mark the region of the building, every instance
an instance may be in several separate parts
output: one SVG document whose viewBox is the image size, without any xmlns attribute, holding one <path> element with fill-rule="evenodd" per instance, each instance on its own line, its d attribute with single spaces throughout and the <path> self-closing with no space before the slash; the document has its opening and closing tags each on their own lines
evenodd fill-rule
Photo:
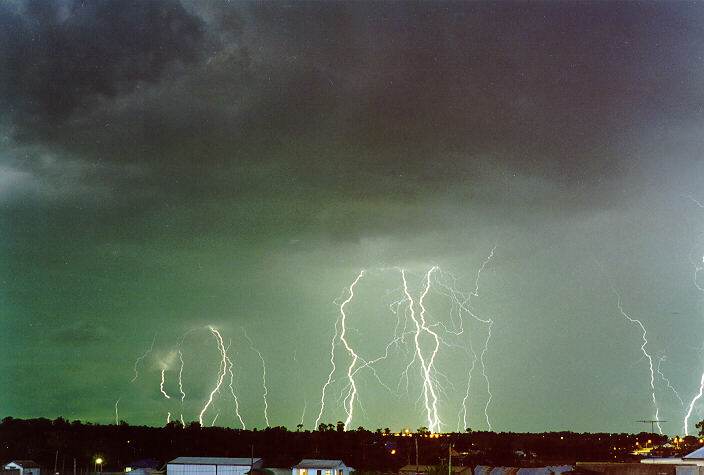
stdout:
<svg viewBox="0 0 704 475">
<path fill-rule="evenodd" d="M 341 460 L 302 459 L 296 466 L 292 468 L 292 475 L 349 475 L 354 469 L 345 465 Z"/>
<path fill-rule="evenodd" d="M 167 475 L 244 475 L 252 469 L 257 469 L 262 467 L 262 458 L 231 458 L 209 457 L 179 457 L 167 463 Z"/>
<path fill-rule="evenodd" d="M 438 472 L 437 468 L 433 466 L 419 465 L 412 464 L 410 465 L 406 465 L 399 469 L 399 475 L 427 475 L 432 472 Z M 456 465 L 452 465 L 451 469 L 452 475 L 472 475 L 472 469 L 471 467 Z"/>
<path fill-rule="evenodd" d="M 14 460 L 5 465 L 4 468 L 7 470 L 19 470 L 19 475 L 40 475 L 40 467 L 37 463 L 30 460 Z"/>
<path fill-rule="evenodd" d="M 399 475 L 428 475 L 430 471 L 431 467 L 424 465 L 417 465 L 413 464 L 411 465 L 405 465 L 399 469 Z"/>
</svg>

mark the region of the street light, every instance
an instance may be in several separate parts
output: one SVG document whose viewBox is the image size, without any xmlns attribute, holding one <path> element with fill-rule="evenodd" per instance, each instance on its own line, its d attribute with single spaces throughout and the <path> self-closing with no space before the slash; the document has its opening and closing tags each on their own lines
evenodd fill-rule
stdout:
<svg viewBox="0 0 704 475">
<path fill-rule="evenodd" d="M 103 459 L 99 457 L 98 456 L 95 460 L 94 467 L 94 471 L 98 472 L 98 471 L 102 472 L 102 467 Z"/>
</svg>

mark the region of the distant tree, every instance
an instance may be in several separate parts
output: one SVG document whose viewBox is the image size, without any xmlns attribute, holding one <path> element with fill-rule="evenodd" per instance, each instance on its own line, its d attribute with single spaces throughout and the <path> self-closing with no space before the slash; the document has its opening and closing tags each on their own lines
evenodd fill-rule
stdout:
<svg viewBox="0 0 704 475">
<path fill-rule="evenodd" d="M 700 436 L 704 437 L 704 420 L 702 420 L 695 424 L 695 427 L 699 429 L 699 436 Z"/>
<path fill-rule="evenodd" d="M 303 426 L 304 425 L 299 423 L 296 427 L 297 427 L 297 432 L 300 432 L 302 430 Z"/>
<path fill-rule="evenodd" d="M 338 432 L 343 432 L 345 427 L 345 425 L 343 421 L 338 421 L 336 425 L 336 428 Z"/>
<path fill-rule="evenodd" d="M 430 432 L 430 431 L 427 426 L 422 426 L 417 429 L 416 433 L 423 435 L 429 434 Z"/>
</svg>

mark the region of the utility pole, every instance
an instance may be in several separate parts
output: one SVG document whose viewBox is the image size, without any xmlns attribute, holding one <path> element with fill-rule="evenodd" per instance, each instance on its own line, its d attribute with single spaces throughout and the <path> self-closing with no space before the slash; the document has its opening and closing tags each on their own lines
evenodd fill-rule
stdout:
<svg viewBox="0 0 704 475">
<path fill-rule="evenodd" d="M 418 453 L 418 438 L 415 436 L 414 435 L 416 458 L 416 474 L 418 474 L 419 466 L 418 462 L 419 458 Z"/>
<path fill-rule="evenodd" d="M 648 423 L 652 424 L 651 425 L 651 433 L 655 433 L 654 430 L 654 424 L 663 422 L 661 423 L 668 422 L 664 420 L 639 420 L 635 422 Z"/>
<path fill-rule="evenodd" d="M 452 466 L 451 462 L 452 452 L 452 448 L 453 446 L 450 442 L 449 447 L 448 468 L 448 475 L 452 475 L 451 466 Z"/>
</svg>

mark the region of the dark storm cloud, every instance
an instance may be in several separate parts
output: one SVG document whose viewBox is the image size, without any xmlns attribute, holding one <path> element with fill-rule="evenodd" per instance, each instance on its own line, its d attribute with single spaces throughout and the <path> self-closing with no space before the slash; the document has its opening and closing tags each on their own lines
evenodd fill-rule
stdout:
<svg viewBox="0 0 704 475">
<path fill-rule="evenodd" d="M 0 55 L 2 59 L 2 99 L 11 107 L 15 119 L 22 120 L 55 122 L 64 119 L 76 109 L 90 107 L 95 95 L 114 97 L 133 88 L 139 81 L 155 81 L 170 63 L 177 61 L 192 61 L 196 55 L 203 36 L 201 22 L 186 12 L 179 3 L 159 0 L 137 1 L 99 1 L 87 2 L 55 0 L 29 0 L 14 11 L 9 4 L 5 4 L 0 13 L 2 36 Z"/>
<path fill-rule="evenodd" d="M 104 119 L 99 127 L 127 125 L 135 147 L 124 147 L 124 155 L 136 160 L 173 159 L 169 141 L 179 150 L 186 143 L 196 166 L 226 161 L 271 160 L 290 164 L 301 179 L 327 180 L 338 171 L 346 180 L 359 168 L 374 176 L 401 175 L 443 181 L 480 173 L 477 163 L 486 157 L 508 164 L 518 172 L 580 180 L 620 171 L 613 151 L 628 130 L 664 113 L 669 118 L 697 117 L 703 100 L 694 80 L 701 77 L 699 63 L 690 59 L 702 51 L 697 41 L 702 7 L 685 3 L 663 4 L 523 4 L 508 2 L 427 5 L 416 3 L 336 3 L 249 4 L 240 15 L 231 4 L 208 5 L 209 24 L 183 9 L 177 2 L 28 2 L 20 12 L 4 12 L 4 95 L 19 116 L 58 124 L 53 132 L 97 134 L 95 148 L 112 146 L 111 140 L 124 142 L 123 134 L 91 129 L 89 120 Z M 158 83 L 165 68 L 174 61 L 191 62 L 199 57 L 201 65 Z M 140 81 L 157 82 L 149 94 L 128 96 Z M 227 42 L 202 55 L 206 35 Z M 250 33 L 246 47 L 228 48 L 239 41 L 243 23 Z M 60 121 L 80 107 L 74 126 Z M 95 96 L 107 98 L 97 118 Z M 117 102 L 121 96 L 135 103 Z"/>
<path fill-rule="evenodd" d="M 19 143 L 51 147 L 52 166 L 36 152 L 26 153 L 21 167 L 36 176 L 85 186 L 87 194 L 102 186 L 112 198 L 157 196 L 166 203 L 253 199 L 269 203 L 253 208 L 246 206 L 228 229 L 273 229 L 271 221 L 299 230 L 274 210 L 291 208 L 300 222 L 345 235 L 350 225 L 361 235 L 368 227 L 380 232 L 407 228 L 408 219 L 388 218 L 397 203 L 457 202 L 550 208 L 555 201 L 582 209 L 605 206 L 631 155 L 629 142 L 643 129 L 701 118 L 700 65 L 692 60 L 704 51 L 700 38 L 703 7 L 697 4 L 523 3 L 508 2 L 423 4 L 414 2 L 249 4 L 217 3 L 187 4 L 150 2 L 29 3 L 1 15 L 10 33 L 4 55 L 6 99 L 15 106 L 11 129 Z"/>
<path fill-rule="evenodd" d="M 291 124 L 319 127 L 326 132 L 325 120 L 336 119 L 347 141 L 364 150 L 380 151 L 381 158 L 372 153 L 368 164 L 362 156 L 359 165 L 420 174 L 424 177 L 444 179 L 464 174 L 482 154 L 511 165 L 520 173 L 587 179 L 619 171 L 614 151 L 626 132 L 656 117 L 672 119 L 699 117 L 702 97 L 694 79 L 701 77 L 701 68 L 691 55 L 701 55 L 700 28 L 701 8 L 690 4 L 593 4 L 525 4 L 502 2 L 424 5 L 406 2 L 374 4 L 292 5 L 288 8 L 263 7 L 256 18 L 277 34 L 272 37 L 288 40 L 282 48 L 284 56 L 309 74 L 288 74 L 293 78 L 284 92 L 292 98 L 305 98 L 298 104 L 291 98 L 272 115 L 281 118 L 303 111 Z M 442 157 L 458 152 L 465 157 L 455 162 Z"/>
</svg>

